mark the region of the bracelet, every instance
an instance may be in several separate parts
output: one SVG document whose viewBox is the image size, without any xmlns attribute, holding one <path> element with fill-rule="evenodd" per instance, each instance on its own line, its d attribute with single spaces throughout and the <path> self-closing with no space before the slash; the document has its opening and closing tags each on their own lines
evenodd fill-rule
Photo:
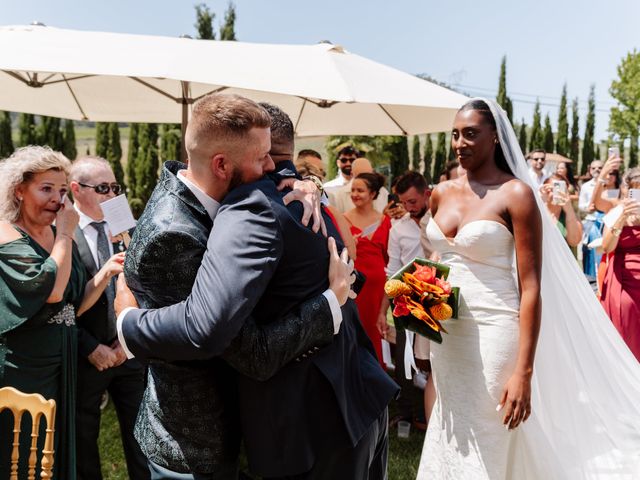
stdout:
<svg viewBox="0 0 640 480">
<path fill-rule="evenodd" d="M 612 227 L 611 230 L 612 234 L 616 237 L 618 237 L 621 235 L 622 229 L 623 228 L 616 227 Z"/>
<path fill-rule="evenodd" d="M 603 186 L 607 186 L 608 184 L 609 183 L 605 180 L 599 178 L 598 180 L 597 180 L 599 184 Z"/>
<path fill-rule="evenodd" d="M 57 236 L 60 237 L 65 237 L 72 241 L 74 240 L 73 236 L 70 235 L 66 233 L 57 232 Z"/>
<path fill-rule="evenodd" d="M 304 177 L 301 179 L 312 181 L 316 186 L 320 193 L 320 195 L 322 195 L 324 191 L 324 189 L 322 181 L 318 176 L 314 175 L 308 175 Z"/>
</svg>

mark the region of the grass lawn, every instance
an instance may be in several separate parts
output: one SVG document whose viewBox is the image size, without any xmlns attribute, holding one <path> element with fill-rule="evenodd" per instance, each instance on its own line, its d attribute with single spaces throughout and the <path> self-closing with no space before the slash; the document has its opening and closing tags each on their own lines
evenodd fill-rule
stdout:
<svg viewBox="0 0 640 480">
<path fill-rule="evenodd" d="M 127 480 L 126 465 L 123 454 L 118 424 L 114 408 L 111 401 L 108 407 L 102 413 L 101 432 L 99 441 L 102 460 L 102 469 L 104 480 Z M 409 440 L 397 438 L 397 432 L 395 428 L 389 432 L 390 444 L 388 469 L 389 473 L 389 480 L 412 480 L 416 478 L 419 461 L 424 437 L 424 432 L 417 431 L 412 428 Z M 394 402 L 390 407 L 390 416 L 394 415 L 395 408 Z M 421 397 L 422 391 L 415 391 L 415 395 Z"/>
</svg>

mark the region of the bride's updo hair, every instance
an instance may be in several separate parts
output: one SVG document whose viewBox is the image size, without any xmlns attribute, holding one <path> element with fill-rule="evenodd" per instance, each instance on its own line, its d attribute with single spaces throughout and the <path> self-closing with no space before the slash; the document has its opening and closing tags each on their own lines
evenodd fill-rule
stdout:
<svg viewBox="0 0 640 480">
<path fill-rule="evenodd" d="M 384 176 L 376 172 L 370 173 L 361 173 L 355 178 L 364 181 L 367 186 L 368 190 L 374 194 L 374 199 L 377 198 L 380 190 L 385 184 L 386 180 Z"/>
<path fill-rule="evenodd" d="M 476 111 L 482 115 L 488 123 L 492 126 L 495 131 L 497 127 L 494 116 L 486 102 L 476 99 L 468 102 L 460 108 L 459 112 L 470 110 Z M 495 149 L 495 153 L 494 160 L 498 168 L 511 175 L 514 175 L 507 162 L 500 143 L 497 143 Z"/>
</svg>

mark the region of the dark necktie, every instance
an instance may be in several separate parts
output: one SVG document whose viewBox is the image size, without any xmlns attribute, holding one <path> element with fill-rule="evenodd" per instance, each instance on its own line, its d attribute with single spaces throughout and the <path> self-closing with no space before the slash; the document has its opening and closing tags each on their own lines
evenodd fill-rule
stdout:
<svg viewBox="0 0 640 480">
<path fill-rule="evenodd" d="M 105 293 L 107 300 L 108 315 L 107 336 L 107 341 L 110 341 L 115 338 L 117 334 L 116 325 L 116 321 L 114 309 L 115 287 L 115 277 L 112 277 L 105 289 Z M 97 242 L 98 266 L 99 270 L 110 258 L 109 241 L 105 232 L 104 226 L 106 222 L 103 221 L 99 222 L 91 222 L 90 225 L 98 232 Z"/>
</svg>

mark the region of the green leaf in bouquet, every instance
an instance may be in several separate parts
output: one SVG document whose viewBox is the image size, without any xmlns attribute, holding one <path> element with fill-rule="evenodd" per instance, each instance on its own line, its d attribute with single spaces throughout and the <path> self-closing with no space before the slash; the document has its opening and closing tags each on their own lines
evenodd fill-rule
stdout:
<svg viewBox="0 0 640 480">
<path fill-rule="evenodd" d="M 400 328 L 412 331 L 425 337 L 434 342 L 441 344 L 443 340 L 441 333 L 433 329 L 423 322 L 410 315 L 406 316 L 400 317 L 394 317 L 396 328 Z"/>
</svg>

